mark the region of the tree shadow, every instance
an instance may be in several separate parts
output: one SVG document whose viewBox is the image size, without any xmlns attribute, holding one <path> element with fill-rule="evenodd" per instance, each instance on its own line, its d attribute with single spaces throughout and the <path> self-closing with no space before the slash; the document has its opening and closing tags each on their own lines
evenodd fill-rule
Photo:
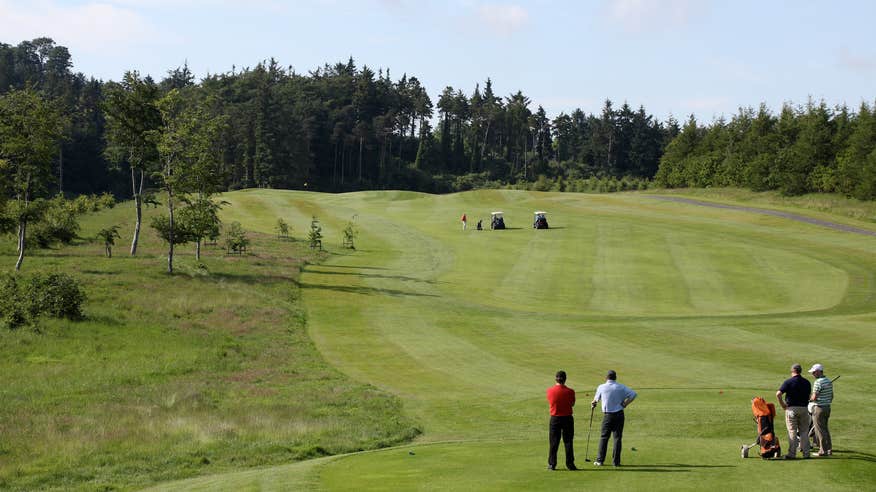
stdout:
<svg viewBox="0 0 876 492">
<path fill-rule="evenodd" d="M 351 266 L 335 265 L 331 265 L 331 268 L 345 269 L 378 270 L 388 270 L 388 268 L 382 267 L 360 266 Z"/>
<path fill-rule="evenodd" d="M 365 295 L 382 295 L 394 297 L 441 297 L 436 295 L 412 292 L 408 292 L 394 289 L 383 289 L 367 287 L 357 286 L 327 285 L 311 284 L 301 283 L 300 286 L 303 289 L 317 289 Z"/>
<path fill-rule="evenodd" d="M 217 283 L 227 282 L 232 283 L 244 283 L 249 285 L 260 284 L 267 284 L 285 282 L 292 283 L 296 281 L 292 276 L 278 275 L 252 274 L 220 273 L 212 272 L 207 275 L 197 276 L 193 276 L 192 279 L 204 282 Z"/>
<path fill-rule="evenodd" d="M 321 275 L 343 275 L 354 276 L 363 278 L 386 279 L 420 282 L 423 283 L 434 284 L 435 280 L 425 280 L 407 276 L 399 275 L 388 275 L 368 273 L 345 272 L 343 271 L 339 272 L 335 271 L 312 269 L 303 269 L 301 273 L 309 273 Z"/>
</svg>

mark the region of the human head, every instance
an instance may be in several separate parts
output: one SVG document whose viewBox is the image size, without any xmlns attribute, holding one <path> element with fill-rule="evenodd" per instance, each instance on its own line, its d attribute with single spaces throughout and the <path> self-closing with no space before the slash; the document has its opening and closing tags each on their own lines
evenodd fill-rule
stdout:
<svg viewBox="0 0 876 492">
<path fill-rule="evenodd" d="M 815 376 L 820 378 L 823 373 L 824 369 L 822 365 L 819 363 L 817 363 L 812 366 L 808 372 L 812 373 Z"/>
<path fill-rule="evenodd" d="M 802 367 L 800 364 L 796 363 L 791 366 L 791 371 L 793 374 L 800 375 L 802 372 Z"/>
<path fill-rule="evenodd" d="M 615 371 L 613 370 L 608 370 L 606 377 L 607 380 L 615 380 L 617 379 L 617 375 Z"/>
<path fill-rule="evenodd" d="M 557 383 L 564 384 L 567 378 L 566 372 L 562 370 L 561 370 L 556 373 L 555 379 Z"/>
</svg>

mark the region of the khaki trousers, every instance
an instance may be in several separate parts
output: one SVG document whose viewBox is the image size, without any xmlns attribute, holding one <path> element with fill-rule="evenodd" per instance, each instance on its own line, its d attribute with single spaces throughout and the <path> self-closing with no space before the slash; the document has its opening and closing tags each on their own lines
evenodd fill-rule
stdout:
<svg viewBox="0 0 876 492">
<path fill-rule="evenodd" d="M 788 406 L 785 411 L 785 420 L 789 438 L 789 446 L 787 456 L 795 457 L 797 453 L 798 444 L 805 458 L 810 457 L 810 443 L 808 437 L 808 433 L 810 425 L 810 416 L 805 406 Z"/>
<path fill-rule="evenodd" d="M 813 414 L 815 434 L 820 447 L 819 454 L 823 454 L 829 451 L 832 451 L 832 444 L 830 432 L 828 426 L 831 410 L 831 406 L 820 407 L 822 406 L 816 406 Z"/>
</svg>

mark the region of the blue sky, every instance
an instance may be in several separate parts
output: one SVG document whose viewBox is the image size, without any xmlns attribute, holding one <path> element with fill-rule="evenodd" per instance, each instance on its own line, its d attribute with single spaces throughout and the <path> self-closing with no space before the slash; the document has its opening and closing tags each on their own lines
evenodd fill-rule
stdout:
<svg viewBox="0 0 876 492">
<path fill-rule="evenodd" d="M 99 78 L 118 80 L 125 70 L 135 69 L 158 78 L 185 61 L 197 76 L 254 65 L 270 57 L 303 73 L 353 56 L 359 66 L 390 69 L 393 80 L 406 73 L 419 77 L 434 98 L 448 85 L 469 93 L 489 76 L 500 96 L 521 90 L 533 100 L 532 109 L 542 104 L 551 117 L 577 108 L 599 113 L 605 99 L 642 106 L 663 121 L 671 114 L 681 119 L 692 113 L 703 121 L 735 113 L 739 106 L 756 106 L 763 101 L 776 112 L 785 100 L 801 105 L 811 96 L 833 105 L 846 103 L 853 107 L 876 100 L 876 35 L 873 28 L 876 1 L 824 1 L 598 0 L 584 1 L 372 0 L 226 1 L 220 0 L 0 0 L 0 41 L 11 44 L 44 35 L 71 49 L 76 70 Z"/>
</svg>

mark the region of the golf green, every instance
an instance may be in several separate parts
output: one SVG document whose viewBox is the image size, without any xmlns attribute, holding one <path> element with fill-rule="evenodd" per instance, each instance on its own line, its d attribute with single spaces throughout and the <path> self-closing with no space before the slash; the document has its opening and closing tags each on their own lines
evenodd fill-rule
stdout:
<svg viewBox="0 0 876 492">
<path fill-rule="evenodd" d="M 590 195 L 512 191 L 480 191 L 441 196 L 401 192 L 366 192 L 337 195 L 261 190 L 225 194 L 229 203 L 224 220 L 239 220 L 249 228 L 269 232 L 280 216 L 303 235 L 312 215 L 319 217 L 330 256 L 324 263 L 307 265 L 300 281 L 310 335 L 326 360 L 352 378 L 396 394 L 424 433 L 410 446 L 328 458 L 319 461 L 167 484 L 166 488 L 276 489 L 296 485 L 328 490 L 370 489 L 487 490 L 611 487 L 619 489 L 735 489 L 793 483 L 822 490 L 876 487 L 876 411 L 873 406 L 876 335 L 876 238 L 750 212 L 658 200 L 643 194 Z M 739 458 L 739 447 L 755 440 L 749 401 L 755 395 L 775 401 L 774 394 L 793 362 L 825 364 L 827 376 L 839 376 L 831 421 L 835 457 L 783 463 Z M 618 379 L 640 394 L 628 411 L 622 469 L 594 468 L 584 457 L 594 459 L 601 413 L 597 409 L 588 448 L 589 401 L 608 368 L 618 371 Z M 568 384 L 578 392 L 575 447 L 582 473 L 546 473 L 548 412 L 544 394 L 558 368 L 569 372 Z M 341 249 L 341 230 L 351 220 L 360 231 L 355 250 Z M 481 218 L 486 227 L 493 211 L 503 211 L 508 229 L 476 231 L 474 225 Z M 548 211 L 549 230 L 532 230 L 534 210 Z M 783 449 L 788 443 L 781 410 L 775 423 Z M 466 231 L 459 220 L 464 212 L 469 219 Z"/>
</svg>

